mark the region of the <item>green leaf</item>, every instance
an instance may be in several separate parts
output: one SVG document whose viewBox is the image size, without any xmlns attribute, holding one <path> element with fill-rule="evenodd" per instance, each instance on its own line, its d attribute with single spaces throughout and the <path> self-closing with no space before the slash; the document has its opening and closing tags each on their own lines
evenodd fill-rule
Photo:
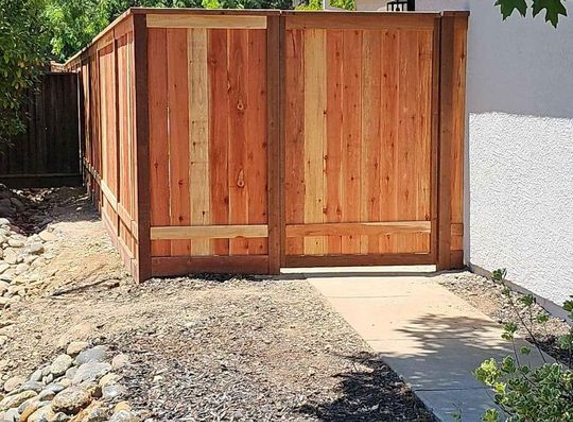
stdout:
<svg viewBox="0 0 573 422">
<path fill-rule="evenodd" d="M 546 22 L 550 22 L 554 27 L 557 27 L 558 20 L 560 15 L 567 16 L 567 12 L 565 7 L 561 0 L 533 0 L 533 17 L 537 16 L 542 10 L 546 9 L 545 20 Z"/>
<path fill-rule="evenodd" d="M 524 17 L 526 14 L 527 8 L 527 4 L 525 0 L 497 0 L 495 4 L 497 6 L 499 6 L 504 20 L 512 14 L 516 10 Z"/>
</svg>

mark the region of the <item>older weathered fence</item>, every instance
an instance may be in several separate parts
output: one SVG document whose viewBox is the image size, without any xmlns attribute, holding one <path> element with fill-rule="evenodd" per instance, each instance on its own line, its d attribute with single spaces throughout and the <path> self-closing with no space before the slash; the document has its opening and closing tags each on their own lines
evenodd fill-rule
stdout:
<svg viewBox="0 0 573 422">
<path fill-rule="evenodd" d="M 42 187 L 67 185 L 72 186 L 81 185 L 82 181 L 80 170 L 80 150 L 78 116 L 78 90 L 77 75 L 73 73 L 46 73 L 41 76 L 37 86 L 30 90 L 29 99 L 24 105 L 26 132 L 12 140 L 12 144 L 3 146 L 0 151 L 0 182 L 10 187 Z"/>
<path fill-rule="evenodd" d="M 436 264 L 443 269 L 462 266 L 462 225 L 465 76 L 467 13 L 367 13 L 216 11 L 165 9 L 132 9 L 108 28 L 86 49 L 69 62 L 67 68 L 80 72 L 83 87 L 87 180 L 102 211 L 102 217 L 129 268 L 140 281 L 154 275 L 171 275 L 199 272 L 277 273 L 284 266 Z"/>
</svg>

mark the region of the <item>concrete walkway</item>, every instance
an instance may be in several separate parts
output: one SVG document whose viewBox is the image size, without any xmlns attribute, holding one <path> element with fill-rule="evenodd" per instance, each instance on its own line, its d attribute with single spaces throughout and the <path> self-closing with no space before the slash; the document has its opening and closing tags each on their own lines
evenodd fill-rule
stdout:
<svg viewBox="0 0 573 422">
<path fill-rule="evenodd" d="M 326 275 L 309 276 L 309 282 L 328 299 L 331 304 L 383 359 L 395 371 L 408 383 L 418 396 L 441 421 L 454 421 L 456 412 L 462 415 L 462 422 L 479 422 L 485 409 L 493 406 L 490 392 L 474 379 L 472 372 L 484 360 L 493 357 L 499 358 L 513 352 L 512 345 L 501 339 L 502 329 L 498 324 L 437 283 L 434 277 L 421 275 L 410 276 L 390 275 L 346 276 Z"/>
</svg>

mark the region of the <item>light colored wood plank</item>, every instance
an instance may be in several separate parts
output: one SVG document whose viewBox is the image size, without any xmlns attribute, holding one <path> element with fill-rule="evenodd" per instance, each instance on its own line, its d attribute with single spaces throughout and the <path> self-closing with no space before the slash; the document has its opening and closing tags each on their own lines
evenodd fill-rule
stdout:
<svg viewBox="0 0 573 422">
<path fill-rule="evenodd" d="M 370 222 L 348 223 L 344 222 L 340 223 L 322 223 L 312 224 L 286 225 L 286 237 L 309 236 L 322 236 L 331 235 L 346 236 L 353 234 L 367 236 L 379 236 L 388 234 L 405 233 L 429 233 L 431 229 L 431 223 L 423 221 L 403 221 L 399 222 Z"/>
<path fill-rule="evenodd" d="M 214 16 L 183 14 L 178 15 L 174 14 L 165 15 L 159 14 L 147 14 L 147 28 L 179 28 L 218 29 L 266 29 L 267 25 L 267 20 L 266 16 L 221 16 L 223 15 Z"/>
<path fill-rule="evenodd" d="M 173 226 L 151 227 L 151 239 L 157 240 L 160 239 L 192 239 L 194 245 L 197 239 L 233 238 L 252 238 L 265 237 L 269 234 L 266 225 L 201 225 L 199 226 Z"/>
<path fill-rule="evenodd" d="M 190 181 L 189 185 L 190 193 L 191 210 L 190 221 L 192 225 L 210 225 L 210 192 L 211 188 L 209 166 L 209 104 L 207 64 L 207 29 L 188 29 L 188 43 L 187 41 L 189 62 L 188 71 L 189 95 L 189 134 L 190 144 L 189 155 Z M 211 251 L 209 239 L 202 239 L 192 242 L 192 255 L 209 255 Z"/>
<path fill-rule="evenodd" d="M 302 30 L 287 30 L 285 38 L 285 52 L 286 56 L 285 73 L 286 94 L 285 105 L 285 164 L 284 168 L 285 222 L 295 224 L 304 223 L 304 194 L 305 190 L 304 165 L 302 161 L 304 157 L 304 88 L 305 84 L 304 73 L 304 34 Z M 286 254 L 302 254 L 304 250 L 303 239 L 290 238 L 286 240 Z"/>
<path fill-rule="evenodd" d="M 326 204 L 326 181 L 325 166 L 326 144 L 326 111 L 327 101 L 326 97 L 327 89 L 326 82 L 327 78 L 326 71 L 326 31 L 322 30 L 308 29 L 304 35 L 305 41 L 304 56 L 304 74 L 305 82 L 304 93 L 305 97 L 304 106 L 305 123 L 304 163 L 305 194 L 304 215 L 305 223 L 322 223 L 325 219 L 324 208 Z M 304 238 L 304 254 L 326 254 L 328 245 L 325 237 Z"/>
</svg>

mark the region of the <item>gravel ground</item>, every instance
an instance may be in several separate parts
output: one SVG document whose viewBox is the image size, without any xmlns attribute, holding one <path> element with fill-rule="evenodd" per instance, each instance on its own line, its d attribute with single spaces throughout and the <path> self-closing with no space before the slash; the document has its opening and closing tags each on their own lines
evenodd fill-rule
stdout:
<svg viewBox="0 0 573 422">
<path fill-rule="evenodd" d="M 431 422 L 433 418 L 405 385 L 360 338 L 306 281 L 223 278 L 152 280 L 137 287 L 125 272 L 102 227 L 83 197 L 74 199 L 66 196 L 65 201 L 52 200 L 46 213 L 51 219 L 49 229 L 59 237 L 54 247 L 55 255 L 49 266 L 49 287 L 7 307 L 0 315 L 0 335 L 8 340 L 0 346 L 0 382 L 15 376 L 29 377 L 31 373 L 63 352 L 71 341 L 87 341 L 92 345 L 106 345 L 113 355 L 124 353 L 131 363 L 121 370 L 121 383 L 127 387 L 124 398 L 145 421 L 388 421 Z M 37 202 L 42 203 L 43 196 L 36 194 Z"/>
<path fill-rule="evenodd" d="M 558 347 L 557 338 L 562 335 L 567 334 L 570 328 L 569 324 L 551 315 L 547 323 L 541 324 L 533 321 L 538 314 L 548 314 L 540 305 L 534 304 L 531 309 L 531 313 L 519 304 L 518 298 L 523 295 L 516 292 L 512 293 L 514 303 L 517 303 L 517 307 L 512 307 L 509 299 L 502 292 L 503 286 L 479 275 L 468 272 L 449 274 L 444 274 L 437 279 L 441 284 L 473 305 L 494 320 L 502 324 L 513 322 L 521 327 L 517 334 L 531 341 L 531 336 L 520 321 L 525 321 L 530 331 L 535 337 L 544 351 L 553 357 L 567 364 L 570 356 Z"/>
</svg>

